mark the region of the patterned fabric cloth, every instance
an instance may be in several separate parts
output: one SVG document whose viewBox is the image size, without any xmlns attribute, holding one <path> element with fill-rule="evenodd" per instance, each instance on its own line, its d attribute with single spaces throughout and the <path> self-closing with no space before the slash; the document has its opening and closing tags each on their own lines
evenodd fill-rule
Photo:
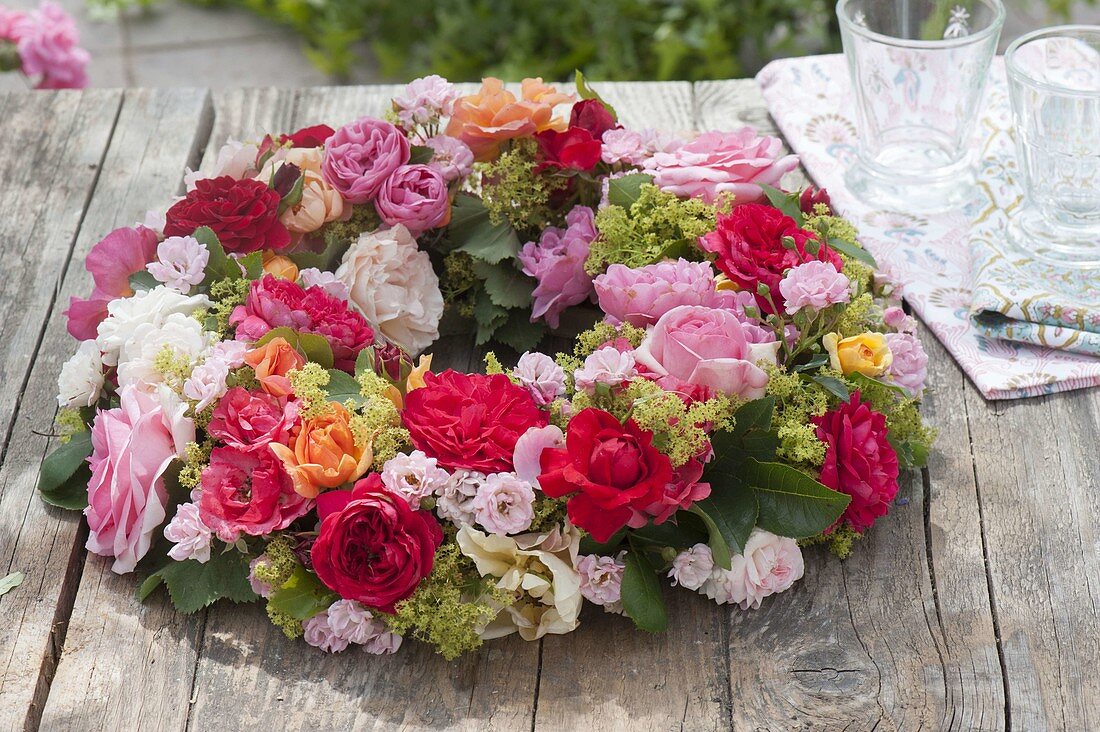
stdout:
<svg viewBox="0 0 1100 732">
<path fill-rule="evenodd" d="M 903 284 L 906 300 L 951 353 L 986 398 L 1002 399 L 1026 397 L 1100 384 L 1100 360 L 1087 354 L 1100 354 L 1100 283 L 1096 272 L 1048 267 L 1012 250 L 1005 242 L 1006 216 L 1020 201 L 1003 64 L 999 58 L 994 63 L 973 145 L 981 162 L 978 171 L 979 197 L 963 209 L 933 216 L 878 210 L 857 200 L 844 186 L 844 171 L 855 160 L 857 135 L 849 74 L 843 55 L 777 60 L 757 76 L 773 118 L 813 179 L 829 192 L 835 207 L 859 226 L 862 240 L 886 273 Z"/>
</svg>

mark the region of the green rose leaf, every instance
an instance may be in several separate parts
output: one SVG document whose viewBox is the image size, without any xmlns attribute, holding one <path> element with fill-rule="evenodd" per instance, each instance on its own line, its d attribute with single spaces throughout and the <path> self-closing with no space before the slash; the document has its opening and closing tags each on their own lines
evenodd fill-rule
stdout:
<svg viewBox="0 0 1100 732">
<path fill-rule="evenodd" d="M 494 304 L 506 308 L 519 308 L 530 310 L 533 290 L 536 284 L 535 280 L 514 267 L 509 261 L 495 264 L 474 260 L 473 269 L 478 278 L 482 280 L 487 294 Z"/>
<path fill-rule="evenodd" d="M 191 235 L 210 252 L 205 272 L 204 285 L 208 286 L 215 281 L 231 277 L 234 272 L 240 273 L 235 265 L 230 269 L 230 261 L 215 232 L 208 227 L 200 227 Z"/>
<path fill-rule="evenodd" d="M 816 375 L 811 377 L 813 381 L 820 385 L 827 391 L 838 399 L 843 402 L 847 402 L 850 398 L 850 394 L 846 385 L 841 379 L 832 376 L 822 375 Z"/>
<path fill-rule="evenodd" d="M 299 620 L 305 620 L 322 611 L 339 598 L 336 594 L 323 585 L 316 575 L 299 566 L 282 587 L 274 591 L 269 598 L 269 605 Z"/>
<path fill-rule="evenodd" d="M 426 164 L 430 163 L 435 154 L 435 150 L 429 146 L 419 145 L 410 145 L 410 153 L 409 164 Z"/>
<path fill-rule="evenodd" d="M 245 270 L 245 275 L 248 279 L 255 280 L 261 278 L 263 274 L 263 252 L 257 251 L 241 257 L 236 260 L 240 267 Z"/>
<path fill-rule="evenodd" d="M 325 234 L 324 241 L 325 245 L 323 250 L 319 252 L 305 250 L 287 253 L 286 254 L 299 269 L 315 268 L 327 271 L 334 271 L 340 263 L 341 259 L 350 247 L 349 240 L 330 232 Z"/>
<path fill-rule="evenodd" d="M 497 264 L 513 257 L 519 252 L 520 246 L 518 236 L 512 227 L 505 221 L 494 225 L 490 219 L 489 213 L 479 198 L 467 193 L 458 193 L 452 206 L 452 216 L 448 231 L 448 235 L 453 248 L 468 254 L 476 260 L 480 260 L 489 264 Z"/>
<path fill-rule="evenodd" d="M 149 272 L 143 269 L 131 274 L 129 278 L 130 288 L 136 292 L 141 291 L 147 291 L 163 284 L 158 280 Z"/>
<path fill-rule="evenodd" d="M 850 496 L 830 489 L 790 465 L 776 462 L 760 462 L 750 458 L 741 468 L 744 480 L 754 488 L 759 508 L 757 523 L 760 527 L 780 536 L 798 539 L 817 535 L 829 527 L 840 517 L 850 501 Z"/>
<path fill-rule="evenodd" d="M 759 184 L 772 206 L 778 209 L 785 215 L 795 220 L 796 224 L 801 227 L 805 223 L 800 204 L 800 192 L 795 192 L 787 193 L 776 188 L 765 184 Z"/>
<path fill-rule="evenodd" d="M 875 378 L 869 377 L 857 372 L 853 372 L 845 377 L 858 388 L 876 387 L 885 389 L 903 398 L 908 398 L 909 394 L 901 387 L 895 384 L 890 384 Z"/>
<path fill-rule="evenodd" d="M 601 97 L 589 83 L 582 72 L 579 70 L 575 70 L 575 84 L 578 97 L 583 100 L 594 99 L 601 103 L 615 121 L 618 121 L 618 116 L 616 110 Z"/>
<path fill-rule="evenodd" d="M 692 510 L 704 518 L 710 531 L 710 545 L 716 561 L 723 569 L 730 569 L 730 553 L 742 553 L 746 542 L 757 522 L 759 509 L 755 491 L 731 472 L 711 478 L 711 495 L 693 505 Z M 716 548 L 715 536 L 721 539 L 721 544 Z"/>
<path fill-rule="evenodd" d="M 820 353 L 812 356 L 808 361 L 793 368 L 792 372 L 807 372 L 816 370 L 830 363 L 830 358 L 828 353 Z"/>
<path fill-rule="evenodd" d="M 624 611 L 640 629 L 651 632 L 662 632 L 667 628 L 668 618 L 660 584 L 653 566 L 645 554 L 636 550 L 631 550 L 626 554 L 621 593 Z"/>
<path fill-rule="evenodd" d="M 298 340 L 298 348 L 309 361 L 315 362 L 328 370 L 334 367 L 334 356 L 331 346 L 325 337 L 317 334 L 299 332 L 297 336 Z"/>
<path fill-rule="evenodd" d="M 46 503 L 70 510 L 81 510 L 87 506 L 88 497 L 87 492 L 91 471 L 85 459 L 92 453 L 91 435 L 88 430 L 73 435 L 67 443 L 62 444 L 53 452 L 46 457 L 41 466 L 37 488 L 42 498 Z"/>
<path fill-rule="evenodd" d="M 877 264 L 873 256 L 865 249 L 857 244 L 833 237 L 828 240 L 829 247 L 835 250 L 861 262 L 872 268 L 877 269 Z"/>
<path fill-rule="evenodd" d="M 24 573 L 18 571 L 9 574 L 6 576 L 0 579 L 0 596 L 2 596 L 20 585 L 24 581 L 25 577 Z"/>
<path fill-rule="evenodd" d="M 221 599 L 227 599 L 237 602 L 249 602 L 258 599 L 248 580 L 249 570 L 249 557 L 234 550 L 224 551 L 212 551 L 209 561 L 202 563 L 192 559 L 169 563 L 147 578 L 138 589 L 138 597 L 144 601 L 162 582 L 166 587 L 170 597 L 177 610 L 186 614 L 191 614 Z"/>
<path fill-rule="evenodd" d="M 341 403 L 350 401 L 357 405 L 365 405 L 368 401 L 362 396 L 360 383 L 355 378 L 340 370 L 328 369 L 329 383 L 325 388 L 330 400 Z"/>
<path fill-rule="evenodd" d="M 608 200 L 611 205 L 618 206 L 628 210 L 640 198 L 642 186 L 653 185 L 653 176 L 642 173 L 636 173 L 609 180 Z"/>
</svg>

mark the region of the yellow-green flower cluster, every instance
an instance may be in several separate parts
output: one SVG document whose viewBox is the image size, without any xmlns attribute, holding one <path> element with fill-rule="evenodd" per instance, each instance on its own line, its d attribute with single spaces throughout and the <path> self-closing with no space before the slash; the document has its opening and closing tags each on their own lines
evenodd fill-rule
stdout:
<svg viewBox="0 0 1100 732">
<path fill-rule="evenodd" d="M 215 282 L 211 285 L 209 295 L 213 303 L 206 319 L 206 328 L 216 333 L 220 338 L 224 338 L 228 330 L 228 324 L 229 318 L 234 308 L 244 303 L 247 297 L 251 282 L 247 279 L 222 279 Z"/>
<path fill-rule="evenodd" d="M 325 388 L 331 379 L 328 373 L 320 364 L 313 362 L 308 362 L 300 369 L 290 371 L 288 375 L 294 395 L 298 398 L 300 405 L 300 413 L 303 419 L 313 419 L 326 415 L 331 409 L 328 394 Z"/>
<path fill-rule="evenodd" d="M 481 174 L 484 180 L 492 181 L 491 185 L 485 185 L 481 191 L 483 204 L 489 213 L 490 220 L 495 226 L 507 220 L 517 231 L 541 231 L 549 226 L 564 224 L 563 213 L 554 211 L 550 204 L 551 195 L 565 188 L 568 181 L 564 178 L 535 174 L 539 163 L 539 145 L 532 137 L 517 141 L 495 161 L 476 165 L 475 169 Z"/>
<path fill-rule="evenodd" d="M 351 217 L 346 220 L 335 220 L 325 225 L 321 231 L 322 236 L 327 243 L 333 240 L 345 242 L 349 245 L 357 241 L 361 233 L 373 231 L 378 228 L 381 223 L 380 219 L 373 206 L 353 206 Z"/>
<path fill-rule="evenodd" d="M 735 410 L 737 404 L 724 394 L 705 401 L 694 402 L 689 407 L 675 394 L 665 391 L 653 382 L 646 379 L 635 379 L 630 382 L 624 391 L 624 399 L 633 406 L 629 416 L 642 428 L 654 432 L 654 445 L 668 456 L 674 467 L 682 466 L 707 448 L 709 438 L 705 426 L 722 428 Z"/>
<path fill-rule="evenodd" d="M 777 457 L 810 467 L 819 467 L 824 460 L 826 445 L 817 438 L 810 417 L 823 415 L 828 407 L 828 393 L 815 382 L 808 381 L 777 366 L 766 366 L 769 379 L 766 394 L 775 398 L 776 402 L 772 425 L 779 437 Z"/>
<path fill-rule="evenodd" d="M 256 564 L 253 573 L 256 579 L 274 588 L 281 588 L 300 565 L 289 541 L 278 536 L 267 544 L 264 551 L 264 559 Z M 278 609 L 269 602 L 266 609 L 269 618 L 274 625 L 280 628 L 286 637 L 293 639 L 301 636 L 303 631 L 302 622 L 296 618 Z"/>
<path fill-rule="evenodd" d="M 153 358 L 153 368 L 163 376 L 165 383 L 178 389 L 189 376 L 192 366 L 190 358 L 176 353 L 170 345 L 165 344 Z"/>
<path fill-rule="evenodd" d="M 357 376 L 364 402 L 353 414 L 350 425 L 357 442 L 362 445 L 373 436 L 374 463 L 379 465 L 387 461 L 406 448 L 409 443 L 409 432 L 401 426 L 399 410 L 386 394 L 394 388 L 384 378 L 371 371 L 363 371 Z"/>
<path fill-rule="evenodd" d="M 477 649 L 483 643 L 477 631 L 492 620 L 500 608 L 511 603 L 511 596 L 480 577 L 471 561 L 461 554 L 456 543 L 449 539 L 437 551 L 432 571 L 409 598 L 397 604 L 396 613 L 382 618 L 393 632 L 412 637 L 435 646 L 440 654 L 450 661 L 465 652 Z"/>
<path fill-rule="evenodd" d="M 534 516 L 531 525 L 527 531 L 537 533 L 549 530 L 556 526 L 561 526 L 566 518 L 566 502 L 563 500 L 551 498 L 539 492 L 533 504 L 533 512 Z"/>
<path fill-rule="evenodd" d="M 881 323 L 881 314 L 870 293 L 865 292 L 858 296 L 844 309 L 835 329 L 843 337 L 850 337 L 864 333 Z"/>
<path fill-rule="evenodd" d="M 62 443 L 68 443 L 73 435 L 86 431 L 87 428 L 80 410 L 76 408 L 62 408 L 58 412 L 55 418 L 55 422 L 61 432 L 59 438 Z"/>
<path fill-rule="evenodd" d="M 607 343 L 618 338 L 625 338 L 633 348 L 638 348 L 646 335 L 646 330 L 634 326 L 628 323 L 623 323 L 617 326 L 602 321 L 577 336 L 574 352 L 575 357 L 581 361 Z M 567 373 L 571 372 L 567 368 Z"/>
<path fill-rule="evenodd" d="M 682 256 L 696 260 L 701 256 L 695 242 L 699 237 L 715 229 L 717 208 L 698 199 L 682 200 L 673 194 L 664 192 L 652 185 L 642 185 L 638 198 L 628 209 L 618 206 L 608 206 L 598 211 L 595 221 L 600 236 L 592 245 L 584 268 L 591 274 L 597 274 L 613 263 L 621 263 L 633 268 L 655 263 L 665 258 Z"/>
<path fill-rule="evenodd" d="M 213 442 L 207 438 L 203 443 L 191 442 L 187 443 L 183 460 L 178 479 L 181 486 L 190 491 L 200 486 L 202 472 L 208 463 L 213 446 Z"/>
<path fill-rule="evenodd" d="M 823 544 L 827 544 L 831 552 L 841 560 L 847 559 L 852 552 L 854 543 L 863 537 L 846 522 L 836 527 L 830 534 L 822 534 L 799 541 L 800 546 L 811 546 Z"/>
</svg>

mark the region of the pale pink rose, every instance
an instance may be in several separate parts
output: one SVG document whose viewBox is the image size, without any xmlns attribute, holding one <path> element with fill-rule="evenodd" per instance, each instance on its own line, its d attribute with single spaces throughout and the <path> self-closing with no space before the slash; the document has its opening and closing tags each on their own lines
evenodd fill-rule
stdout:
<svg viewBox="0 0 1100 732">
<path fill-rule="evenodd" d="M 367 653 L 374 655 L 388 655 L 396 653 L 402 643 L 403 637 L 391 631 L 384 631 L 375 636 L 363 645 L 363 650 Z"/>
<path fill-rule="evenodd" d="M 299 271 L 298 284 L 304 288 L 316 286 L 321 288 L 334 297 L 343 300 L 349 300 L 348 285 L 339 279 L 335 273 L 314 268 L 307 268 Z"/>
<path fill-rule="evenodd" d="M 513 464 L 516 474 L 522 479 L 533 484 L 537 484 L 537 480 L 542 471 L 541 464 L 541 456 L 544 450 L 564 446 L 564 432 L 554 424 L 541 427 L 533 427 L 526 431 L 517 441 L 514 449 Z"/>
<path fill-rule="evenodd" d="M 646 128 L 639 131 L 648 157 L 658 153 L 672 153 L 687 144 L 688 140 L 676 133 L 666 130 L 659 130 L 651 128 Z"/>
<path fill-rule="evenodd" d="M 255 572 L 256 568 L 261 565 L 267 567 L 268 559 L 265 553 L 251 560 L 249 567 L 249 571 L 248 580 L 253 591 L 260 597 L 267 598 L 272 594 L 274 589 L 271 585 L 256 577 Z"/>
<path fill-rule="evenodd" d="M 647 156 L 647 150 L 641 134 L 635 131 L 618 128 L 605 131 L 602 137 L 603 145 L 601 155 L 603 162 L 612 165 L 619 163 L 634 166 L 642 165 Z"/>
<path fill-rule="evenodd" d="M 334 602 L 327 610 L 327 619 L 329 627 L 336 636 L 346 640 L 350 643 L 364 644 L 384 630 L 382 623 L 374 618 L 373 614 L 365 607 L 357 601 L 344 599 Z"/>
<path fill-rule="evenodd" d="M 637 363 L 666 390 L 681 392 L 694 398 L 716 392 L 751 400 L 764 396 L 768 376 L 757 364 L 761 362 L 775 364 L 779 343 L 761 344 L 750 343 L 743 323 L 731 311 L 695 306 L 679 306 L 665 313 L 648 333 L 634 355 Z"/>
<path fill-rule="evenodd" d="M 147 271 L 160 282 L 187 295 L 193 287 L 199 285 L 203 281 L 210 254 L 208 249 L 191 236 L 175 237 L 166 238 L 157 245 L 157 259 L 146 266 Z"/>
<path fill-rule="evenodd" d="M 716 290 L 713 267 L 707 262 L 690 262 L 682 258 L 674 261 L 666 261 L 633 269 L 621 264 L 611 264 L 605 273 L 596 277 L 593 281 L 600 307 L 612 324 L 627 322 L 637 327 L 651 326 L 667 311 L 681 305 L 698 305 L 712 308 L 733 309 L 738 300 L 738 292 Z"/>
<path fill-rule="evenodd" d="M 732 132 L 708 131 L 670 153 L 658 152 L 645 163 L 645 169 L 654 176 L 654 183 L 663 190 L 684 198 L 699 198 L 709 203 L 714 203 L 721 194 L 733 194 L 738 203 L 758 201 L 763 194 L 760 184 L 776 186 L 784 174 L 798 167 L 798 158 L 792 155 L 782 156 L 782 143 L 779 138 L 769 136 L 761 137 L 749 126 Z"/>
<path fill-rule="evenodd" d="M 465 143 L 456 138 L 445 135 L 438 135 L 425 140 L 423 144 L 434 151 L 434 155 L 428 165 L 439 172 L 445 181 L 449 183 L 465 178 L 473 171 L 474 158 L 473 153 Z"/>
<path fill-rule="evenodd" d="M 233 369 L 241 367 L 244 363 L 245 355 L 249 348 L 247 344 L 241 341 L 233 340 L 225 340 L 217 343 L 213 345 L 208 356 L 208 360 L 213 359 L 223 362 L 228 368 Z"/>
<path fill-rule="evenodd" d="M 923 393 L 927 376 L 928 357 L 919 339 L 910 333 L 889 333 L 884 335 L 893 358 L 888 372 L 892 380 L 914 398 L 920 398 Z"/>
<path fill-rule="evenodd" d="M 626 563 L 614 557 L 593 555 L 581 555 L 576 562 L 576 569 L 580 577 L 580 591 L 582 596 L 593 604 L 604 606 L 614 605 L 621 601 L 621 585 Z"/>
<path fill-rule="evenodd" d="M 638 373 L 634 356 L 630 351 L 621 351 L 611 346 L 606 346 L 595 351 L 587 357 L 582 367 L 574 372 L 575 387 L 579 391 L 593 392 L 598 384 L 613 388 L 636 377 Z"/>
<path fill-rule="evenodd" d="M 487 476 L 479 487 L 471 505 L 474 512 L 476 522 L 492 534 L 517 534 L 529 529 L 534 517 L 533 504 L 535 497 L 532 484 L 511 473 L 495 473 Z"/>
<path fill-rule="evenodd" d="M 37 8 L 15 19 L 10 28 L 11 40 L 15 40 L 22 65 L 22 72 L 28 76 L 41 76 L 36 86 L 41 89 L 85 88 L 88 83 L 86 68 L 90 60 L 88 52 L 79 46 L 79 33 L 74 20 L 58 5 L 47 0 Z"/>
<path fill-rule="evenodd" d="M 479 472 L 461 469 L 455 471 L 446 482 L 437 495 L 436 511 L 441 518 L 451 521 L 456 527 L 471 526 L 475 523 L 475 511 L 473 507 L 473 501 L 486 478 L 484 474 Z"/>
<path fill-rule="evenodd" d="M 340 128 L 327 140 L 322 170 L 324 180 L 339 192 L 351 204 L 369 203 L 378 193 L 386 179 L 401 166 L 408 163 L 410 155 L 409 142 L 403 133 L 388 122 L 368 117 L 364 117 Z"/>
<path fill-rule="evenodd" d="M 804 560 L 796 540 L 777 536 L 756 527 L 749 537 L 743 554 L 733 556 L 730 571 L 715 568 L 701 591 L 719 604 L 734 603 L 739 605 L 742 610 L 759 608 L 764 598 L 787 590 L 804 575 Z"/>
<path fill-rule="evenodd" d="M 399 120 L 408 128 L 439 122 L 440 117 L 448 116 L 453 112 L 454 103 L 460 96 L 458 89 L 444 78 L 437 75 L 429 75 L 412 81 L 406 85 L 403 95 L 393 99 L 393 106 Z"/>
<path fill-rule="evenodd" d="M 537 404 L 544 407 L 565 394 L 565 374 L 563 369 L 550 357 L 542 353 L 534 352 L 525 352 L 518 361 L 512 375 L 529 391 Z"/>
<path fill-rule="evenodd" d="M 211 529 L 204 524 L 199 514 L 198 506 L 192 502 L 179 504 L 174 518 L 164 527 L 164 537 L 175 544 L 168 552 L 168 556 L 177 561 L 192 559 L 205 564 L 210 558 L 210 545 L 213 533 Z"/>
<path fill-rule="evenodd" d="M 344 651 L 349 646 L 349 641 L 337 635 L 330 624 L 327 610 L 310 617 L 303 625 L 303 637 L 307 644 L 319 648 L 325 652 L 336 653 Z"/>
<path fill-rule="evenodd" d="M 779 289 L 785 301 L 786 313 L 792 314 L 807 308 L 816 312 L 835 304 L 850 302 L 850 279 L 841 273 L 829 262 L 813 260 L 791 268 L 779 283 Z"/>
<path fill-rule="evenodd" d="M 715 565 L 710 547 L 702 542 L 681 552 L 673 559 L 671 568 L 668 575 L 672 580 L 673 586 L 682 586 L 690 590 L 699 590 L 710 577 Z"/>
<path fill-rule="evenodd" d="M 150 549 L 153 533 L 166 517 L 167 495 L 164 476 L 174 459 L 183 456 L 187 443 L 195 440 L 194 422 L 185 416 L 188 407 L 166 387 L 150 394 L 132 387 L 123 387 L 120 393 L 120 407 L 97 412 L 91 431 L 93 451 L 88 460 L 92 473 L 88 488 L 88 506 L 83 510 L 91 530 L 85 548 L 96 554 L 115 558 L 112 569 L 120 575 L 134 570 L 137 563 Z"/>
<path fill-rule="evenodd" d="M 186 169 L 184 179 L 187 191 L 195 190 L 197 180 L 227 176 L 239 180 L 257 175 L 256 163 L 260 148 L 254 144 L 241 142 L 230 138 L 218 151 L 213 167 L 209 174 Z M 162 224 L 159 230 L 164 230 Z"/>
<path fill-rule="evenodd" d="M 448 188 L 440 172 L 426 165 L 405 165 L 400 167 L 382 184 L 375 202 L 375 208 L 383 222 L 390 226 L 404 225 L 414 236 L 447 223 L 450 213 L 450 205 Z"/>
<path fill-rule="evenodd" d="M 437 460 L 427 456 L 423 451 L 415 450 L 407 454 L 399 453 L 384 464 L 380 474 L 383 485 L 390 491 L 405 498 L 413 509 L 419 509 L 421 500 L 437 493 L 443 489 L 450 476 L 446 470 L 438 467 Z"/>
<path fill-rule="evenodd" d="M 884 322 L 887 326 L 896 330 L 902 333 L 914 333 L 917 327 L 916 320 L 911 316 L 907 315 L 901 307 L 893 306 L 886 308 L 883 313 Z"/>
<path fill-rule="evenodd" d="M 599 233 L 595 230 L 593 210 L 583 206 L 575 206 L 566 217 L 567 228 L 549 227 L 542 232 L 538 242 L 527 242 L 517 256 L 524 273 L 539 281 L 533 292 L 534 303 L 530 320 L 544 319 L 551 328 L 558 327 L 561 312 L 590 298 L 592 294 L 592 278 L 583 268 L 592 243 Z"/>
</svg>

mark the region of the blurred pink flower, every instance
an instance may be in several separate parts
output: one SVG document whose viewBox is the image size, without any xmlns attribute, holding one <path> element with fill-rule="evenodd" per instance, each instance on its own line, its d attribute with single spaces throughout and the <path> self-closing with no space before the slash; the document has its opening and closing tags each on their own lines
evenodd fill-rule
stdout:
<svg viewBox="0 0 1100 732">
<path fill-rule="evenodd" d="M 907 333 L 887 333 L 885 337 L 893 358 L 889 372 L 894 382 L 907 391 L 912 397 L 920 398 L 924 390 L 927 377 L 928 357 L 919 339 L 914 335 Z"/>
<path fill-rule="evenodd" d="M 435 152 L 428 166 L 438 171 L 447 183 L 464 178 L 473 171 L 474 156 L 469 147 L 462 141 L 446 135 L 438 135 L 424 141 L 423 145 L 430 148 Z"/>
<path fill-rule="evenodd" d="M 38 8 L 22 15 L 10 23 L 9 31 L 11 39 L 15 41 L 22 63 L 23 73 L 30 77 L 41 76 L 36 88 L 47 89 L 84 88 L 88 83 L 86 68 L 90 58 L 88 52 L 79 46 L 79 34 L 74 20 L 58 5 L 47 0 Z"/>
<path fill-rule="evenodd" d="M 404 94 L 393 99 L 393 106 L 398 119 L 407 127 L 437 122 L 441 116 L 448 116 L 453 112 L 454 102 L 459 98 L 460 93 L 455 86 L 439 75 L 429 75 L 412 81 L 405 86 Z"/>
</svg>

